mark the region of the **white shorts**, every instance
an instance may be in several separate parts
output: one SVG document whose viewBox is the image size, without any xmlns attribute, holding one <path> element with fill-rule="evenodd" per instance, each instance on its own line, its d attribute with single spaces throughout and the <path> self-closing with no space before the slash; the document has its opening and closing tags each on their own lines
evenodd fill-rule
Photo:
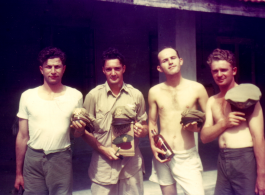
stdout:
<svg viewBox="0 0 265 195">
<path fill-rule="evenodd" d="M 175 155 L 173 157 L 170 162 L 164 163 L 159 163 L 153 156 L 152 165 L 152 173 L 149 180 L 157 183 L 162 186 L 172 185 L 177 182 L 183 189 L 186 194 L 193 195 L 204 195 L 204 191 L 201 172 L 203 171 L 202 164 L 199 156 L 197 152 L 195 147 L 188 150 L 182 151 L 173 151 Z"/>
</svg>

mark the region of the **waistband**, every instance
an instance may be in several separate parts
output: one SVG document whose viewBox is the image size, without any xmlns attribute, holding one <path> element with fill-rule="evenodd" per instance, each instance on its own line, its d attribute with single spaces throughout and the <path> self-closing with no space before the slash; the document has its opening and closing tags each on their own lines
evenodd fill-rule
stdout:
<svg viewBox="0 0 265 195">
<path fill-rule="evenodd" d="M 191 153 L 195 151 L 197 151 L 196 148 L 197 147 L 192 147 L 194 148 L 191 148 L 187 150 L 175 151 L 174 149 L 173 152 L 175 154 L 184 154 Z"/>
<path fill-rule="evenodd" d="M 219 155 L 222 157 L 238 157 L 250 152 L 252 152 L 254 155 L 253 148 L 254 147 L 247 147 L 245 148 L 220 148 L 219 151 Z"/>
<path fill-rule="evenodd" d="M 31 147 L 28 145 L 28 149 L 29 148 L 35 152 L 41 153 L 47 155 L 52 153 L 56 153 L 66 151 L 67 150 L 71 150 L 71 146 L 69 145 L 68 147 L 60 149 L 52 150 L 45 151 L 42 149 L 35 149 Z"/>
</svg>

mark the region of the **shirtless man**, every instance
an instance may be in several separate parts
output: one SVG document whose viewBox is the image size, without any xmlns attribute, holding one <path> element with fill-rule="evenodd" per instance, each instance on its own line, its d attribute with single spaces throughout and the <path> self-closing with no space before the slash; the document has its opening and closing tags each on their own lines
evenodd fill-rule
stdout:
<svg viewBox="0 0 265 195">
<path fill-rule="evenodd" d="M 202 165 L 198 154 L 195 147 L 194 132 L 199 132 L 196 121 L 183 127 L 180 123 L 181 119 L 181 113 L 187 109 L 197 109 L 197 103 L 199 103 L 203 111 L 205 111 L 206 104 L 208 97 L 206 90 L 201 84 L 182 78 L 180 69 L 183 64 L 183 59 L 179 57 L 179 55 L 177 51 L 171 48 L 164 48 L 158 55 L 160 65 L 157 66 L 157 70 L 164 73 L 166 76 L 166 82 L 157 85 L 151 88 L 148 95 L 149 109 L 149 138 L 154 156 L 152 164 L 152 174 L 149 180 L 160 184 L 163 195 L 177 194 L 176 186 L 176 182 L 180 184 L 184 190 L 186 194 L 195 195 L 199 195 L 204 194 L 201 172 L 202 170 Z M 151 130 L 155 129 L 158 133 L 157 120 L 159 114 L 161 133 L 172 149 L 175 155 L 171 160 L 161 160 L 157 155 L 164 152 L 155 147 Z"/>
<path fill-rule="evenodd" d="M 259 102 L 256 104 L 253 113 L 246 119 L 243 112 L 231 112 L 231 108 L 229 103 L 224 98 L 228 90 L 238 85 L 235 81 L 234 77 L 237 73 L 237 69 L 234 56 L 230 51 L 226 50 L 216 49 L 208 58 L 207 62 L 210 66 L 212 75 L 216 83 L 220 89 L 220 93 L 209 98 L 206 108 L 206 121 L 201 133 L 201 139 L 203 143 L 212 142 L 215 138 L 219 137 L 219 143 L 220 151 L 218 159 L 218 176 L 215 191 L 215 195 L 225 195 L 234 194 L 249 195 L 257 193 L 260 195 L 265 193 L 265 157 L 264 140 L 263 117 L 262 109 Z"/>
</svg>

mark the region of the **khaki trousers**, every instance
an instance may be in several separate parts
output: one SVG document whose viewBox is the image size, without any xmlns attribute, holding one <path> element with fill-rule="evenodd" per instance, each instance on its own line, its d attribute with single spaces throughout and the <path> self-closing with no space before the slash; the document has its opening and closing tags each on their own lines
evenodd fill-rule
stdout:
<svg viewBox="0 0 265 195">
<path fill-rule="evenodd" d="M 141 168 L 135 175 L 129 178 L 124 179 L 120 179 L 117 184 L 105 185 L 101 185 L 94 182 L 92 182 L 91 189 L 92 195 L 143 195 L 143 173 Z"/>
</svg>

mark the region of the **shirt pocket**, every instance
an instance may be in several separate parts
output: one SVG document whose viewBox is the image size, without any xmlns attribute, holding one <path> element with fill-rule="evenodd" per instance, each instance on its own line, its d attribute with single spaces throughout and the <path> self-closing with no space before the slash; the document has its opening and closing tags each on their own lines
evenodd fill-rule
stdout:
<svg viewBox="0 0 265 195">
<path fill-rule="evenodd" d="M 112 118 L 113 117 L 109 116 L 109 111 L 107 111 L 101 108 L 96 108 L 96 123 L 98 124 L 99 128 L 95 133 L 99 134 L 103 134 L 107 131 L 109 131 Z"/>
<path fill-rule="evenodd" d="M 98 108 L 96 110 L 96 119 L 103 119 L 106 114 L 107 113 L 102 110 L 104 109 Z"/>
</svg>

